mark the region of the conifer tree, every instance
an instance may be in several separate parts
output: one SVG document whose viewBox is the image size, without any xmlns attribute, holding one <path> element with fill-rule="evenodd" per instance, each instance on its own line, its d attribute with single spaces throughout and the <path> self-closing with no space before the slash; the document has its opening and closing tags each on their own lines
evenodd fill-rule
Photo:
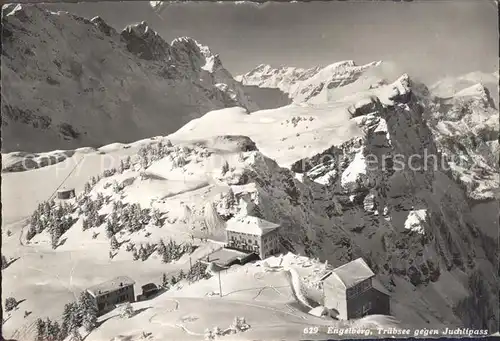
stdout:
<svg viewBox="0 0 500 341">
<path fill-rule="evenodd" d="M 176 277 L 174 276 L 172 276 L 170 280 L 171 284 L 171 286 L 173 286 L 178 282 Z"/>
<path fill-rule="evenodd" d="M 87 331 L 93 330 L 97 324 L 97 315 L 98 311 L 96 306 L 91 295 L 87 292 L 82 292 L 82 294 L 80 295 L 78 307 L 79 309 L 79 313 L 82 319 L 82 324 Z"/>
<path fill-rule="evenodd" d="M 40 318 L 38 318 L 35 323 L 36 327 L 36 341 L 43 341 L 45 340 L 46 328 L 45 322 Z"/>
<path fill-rule="evenodd" d="M 111 237 L 110 244 L 111 250 L 117 250 L 119 248 L 119 244 L 115 236 L 114 235 Z"/>
<path fill-rule="evenodd" d="M 130 156 L 126 156 L 128 157 L 125 160 L 125 166 L 126 168 L 124 169 L 129 169 L 131 166 L 131 160 Z"/>
<path fill-rule="evenodd" d="M 158 209 L 154 209 L 152 215 L 152 222 L 154 226 L 160 227 L 161 225 L 161 213 Z"/>
<path fill-rule="evenodd" d="M 61 330 L 59 323 L 57 321 L 53 321 L 51 324 L 47 334 L 48 338 L 48 340 L 57 341 L 58 341 L 60 336 Z"/>
<path fill-rule="evenodd" d="M 158 254 L 162 256 L 164 255 L 166 251 L 166 247 L 164 242 L 161 238 L 158 244 L 157 250 Z"/>
<path fill-rule="evenodd" d="M 227 160 L 224 160 L 224 161 L 222 165 L 221 171 L 222 175 L 225 175 L 229 170 L 229 165 Z"/>
<path fill-rule="evenodd" d="M 75 302 L 65 304 L 62 316 L 61 334 L 64 338 L 81 325 L 81 321 L 79 321 L 78 314 L 78 306 Z"/>
<path fill-rule="evenodd" d="M 71 340 L 72 341 L 83 341 L 83 339 L 79 331 L 77 330 L 79 329 L 74 329 L 72 333 Z"/>
<path fill-rule="evenodd" d="M 8 261 L 6 257 L 2 254 L 1 257 L 1 268 L 2 270 L 6 268 L 7 268 L 8 264 Z"/>
<path fill-rule="evenodd" d="M 164 273 L 163 272 L 162 279 L 162 286 L 166 289 L 168 289 L 169 285 L 169 283 L 167 275 Z"/>
<path fill-rule="evenodd" d="M 56 249 L 58 245 L 59 241 L 60 238 L 62 234 L 62 230 L 61 225 L 56 223 L 52 229 L 51 234 L 51 245 L 53 249 Z"/>
</svg>

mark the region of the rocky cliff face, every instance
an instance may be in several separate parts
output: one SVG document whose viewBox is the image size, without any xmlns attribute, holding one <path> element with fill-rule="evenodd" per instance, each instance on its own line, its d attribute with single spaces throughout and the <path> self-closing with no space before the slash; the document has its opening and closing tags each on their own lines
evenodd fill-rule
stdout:
<svg viewBox="0 0 500 341">
<path fill-rule="evenodd" d="M 392 84 L 382 87 L 348 107 L 351 117 L 364 130 L 364 136 L 354 138 L 340 145 L 333 145 L 321 153 L 299 160 L 287 171 L 258 153 L 247 159 L 249 170 L 244 176 L 228 179 L 229 173 L 220 180 L 232 185 L 252 184 L 246 198 L 252 203 L 245 205 L 247 212 L 284 225 L 282 236 L 284 245 L 296 252 L 325 260 L 336 266 L 360 256 L 366 259 L 388 290 L 392 292 L 396 316 L 401 305 L 412 305 L 405 296 L 410 287 L 417 300 L 427 300 L 425 305 L 416 304 L 410 309 L 421 309 L 441 323 L 493 331 L 497 329 L 499 318 L 496 308 L 498 300 L 498 281 L 496 253 L 498 242 L 493 231 L 497 230 L 497 221 L 479 221 L 475 209 L 474 192 L 460 181 L 449 157 L 451 147 L 442 142 L 445 137 L 428 117 L 440 116 L 435 105 L 437 99 L 431 97 L 426 87 L 414 82 L 405 74 Z M 469 171 L 486 173 L 476 182 L 488 188 L 488 194 L 481 197 L 483 202 L 491 202 L 498 212 L 498 203 L 490 196 L 492 189 L 498 187 L 498 178 L 491 175 L 494 166 L 489 157 L 493 154 L 485 137 L 482 148 L 464 147 L 467 156 L 481 160 L 480 168 Z M 462 139 L 471 138 L 473 129 L 497 129 L 489 120 L 498 119 L 498 113 L 491 110 L 491 103 L 485 97 L 476 104 L 485 122 L 483 127 L 474 128 L 468 123 L 461 124 L 471 127 L 450 144 L 458 149 Z M 459 104 L 452 101 L 446 115 L 461 109 Z M 471 119 L 473 113 L 467 112 L 465 120 Z M 447 294 L 446 288 L 454 288 L 453 294 Z M 490 182 L 483 181 L 489 175 Z"/>
<path fill-rule="evenodd" d="M 26 151 L 33 152 L 101 145 L 114 142 L 128 142 L 155 135 L 165 135 L 177 129 L 184 124 L 210 110 L 227 107 L 240 106 L 252 111 L 258 109 L 222 65 L 218 57 L 207 48 L 190 38 L 179 38 L 168 44 L 145 22 L 126 27 L 122 32 L 118 32 L 98 17 L 89 20 L 64 12 L 51 12 L 34 5 L 5 5 L 2 11 L 3 28 L 2 73 L 4 88 L 2 94 L 3 151 Z"/>
</svg>

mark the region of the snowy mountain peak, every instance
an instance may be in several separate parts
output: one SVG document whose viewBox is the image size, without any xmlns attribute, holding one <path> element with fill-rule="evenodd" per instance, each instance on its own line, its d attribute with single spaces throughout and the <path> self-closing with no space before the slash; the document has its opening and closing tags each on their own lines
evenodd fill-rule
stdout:
<svg viewBox="0 0 500 341">
<path fill-rule="evenodd" d="M 264 88 L 277 88 L 288 94 L 295 102 L 318 101 L 328 101 L 333 92 L 337 92 L 337 90 L 357 81 L 366 71 L 380 66 L 382 62 L 378 61 L 359 66 L 352 60 L 345 60 L 330 64 L 324 67 L 315 67 L 307 69 L 292 67 L 286 67 L 274 68 L 266 64 L 261 64 L 246 74 L 238 76 L 236 79 L 246 85 L 258 86 Z M 371 83 L 376 83 L 379 79 L 373 79 Z"/>
<path fill-rule="evenodd" d="M 329 65 L 325 68 L 334 69 L 341 68 L 352 67 L 356 66 L 356 63 L 352 60 L 346 60 L 344 61 L 336 62 Z"/>
<path fill-rule="evenodd" d="M 491 100 L 490 93 L 488 89 L 481 83 L 477 83 L 477 84 L 471 86 L 467 88 L 461 90 L 455 94 L 455 97 L 475 97 L 479 99 L 483 100 L 487 102 Z"/>
</svg>

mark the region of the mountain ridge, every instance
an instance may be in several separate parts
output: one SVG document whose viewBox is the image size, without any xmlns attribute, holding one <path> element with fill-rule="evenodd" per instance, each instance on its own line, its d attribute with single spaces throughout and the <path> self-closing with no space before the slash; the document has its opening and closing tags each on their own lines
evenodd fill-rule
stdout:
<svg viewBox="0 0 500 341">
<path fill-rule="evenodd" d="M 259 109 L 223 66 L 218 56 L 191 38 L 175 38 L 170 45 L 144 22 L 131 25 L 118 32 L 98 17 L 89 20 L 66 12 L 52 12 L 35 5 L 7 5 L 2 8 L 4 38 L 2 54 L 3 78 L 10 86 L 2 91 L 2 105 L 6 115 L 2 118 L 4 133 L 2 151 L 26 151 L 37 152 L 58 149 L 72 149 L 84 146 L 98 146 L 118 141 L 129 142 L 149 136 L 168 134 L 193 118 L 213 109 L 236 106 L 241 106 L 253 111 Z M 84 47 L 88 44 L 93 47 L 90 51 Z M 31 139 L 21 138 L 29 134 Z"/>
</svg>

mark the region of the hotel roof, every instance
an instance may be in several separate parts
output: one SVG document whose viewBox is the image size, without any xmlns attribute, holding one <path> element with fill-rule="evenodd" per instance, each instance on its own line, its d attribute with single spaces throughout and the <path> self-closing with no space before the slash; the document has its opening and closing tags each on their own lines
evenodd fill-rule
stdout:
<svg viewBox="0 0 500 341">
<path fill-rule="evenodd" d="M 246 233 L 254 235 L 264 235 L 278 228 L 281 225 L 267 221 L 263 219 L 252 216 L 246 216 L 242 217 L 235 217 L 230 219 L 226 224 L 226 230 L 233 232 Z"/>
<path fill-rule="evenodd" d="M 87 288 L 87 291 L 91 293 L 94 296 L 98 296 L 103 295 L 107 293 L 115 291 L 123 287 L 134 285 L 135 281 L 126 276 L 120 276 L 113 279 Z"/>
<path fill-rule="evenodd" d="M 334 269 L 329 275 L 326 275 L 321 279 L 326 282 L 336 282 L 331 284 L 335 285 L 339 283 L 345 288 L 350 288 L 363 281 L 370 278 L 374 277 L 375 275 L 368 265 L 362 258 L 359 258 Z"/>
</svg>

